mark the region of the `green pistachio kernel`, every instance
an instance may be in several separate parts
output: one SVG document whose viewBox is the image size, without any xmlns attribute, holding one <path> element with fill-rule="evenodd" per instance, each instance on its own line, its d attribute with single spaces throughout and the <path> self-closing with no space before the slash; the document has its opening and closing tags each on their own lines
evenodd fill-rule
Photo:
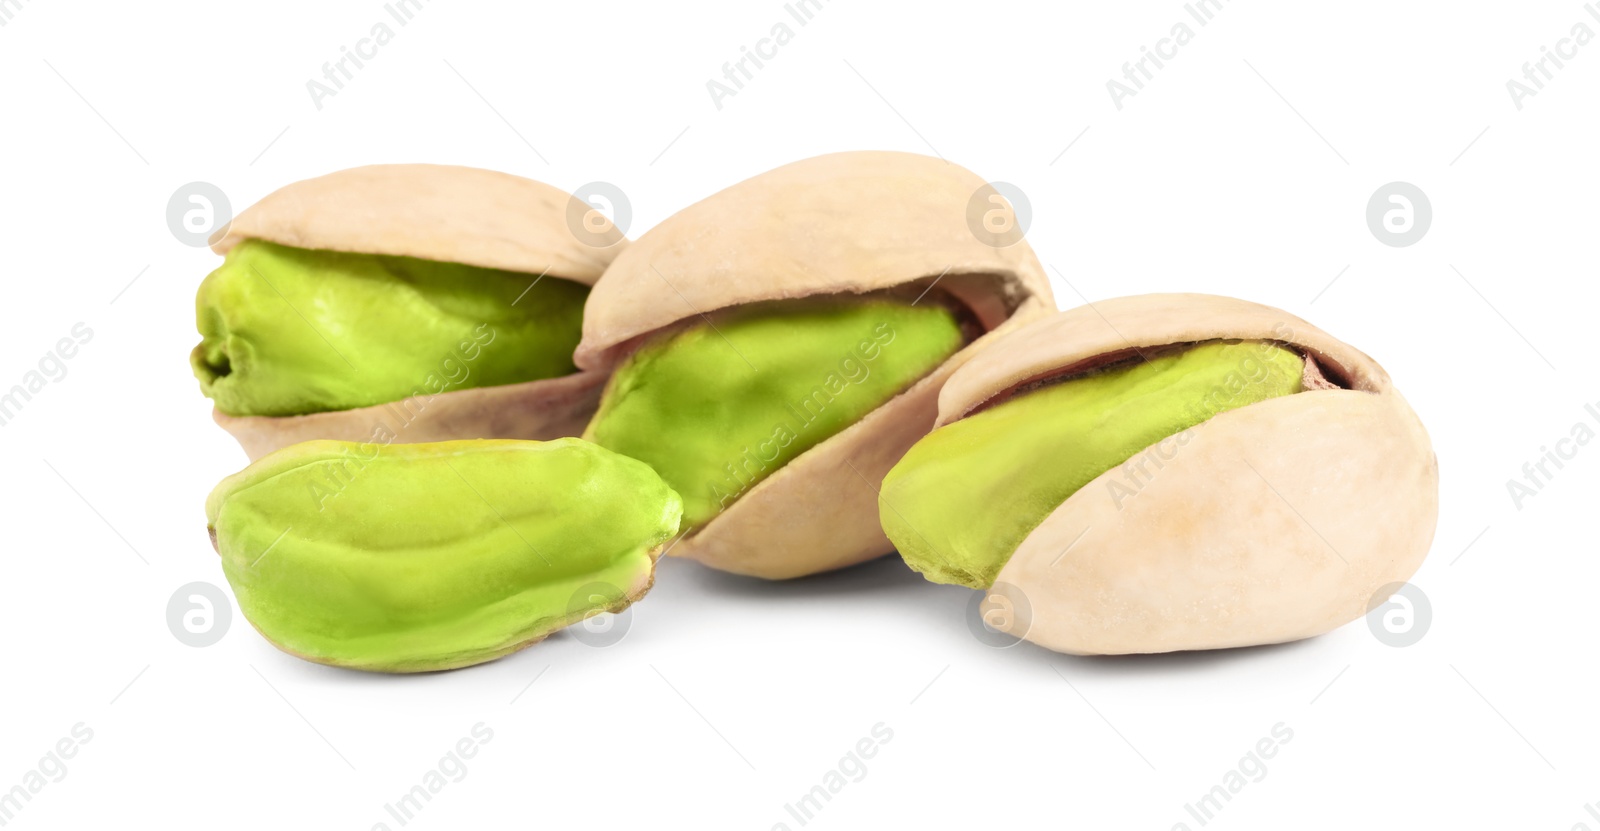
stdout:
<svg viewBox="0 0 1600 831">
<path fill-rule="evenodd" d="M 406 672 L 444 669 L 493 660 L 599 611 L 620 611 L 651 585 L 655 552 L 678 530 L 682 501 L 648 466 L 575 438 L 544 442 L 489 440 L 390 445 L 311 441 L 274 452 L 219 483 L 206 502 L 208 523 L 224 569 L 245 616 L 267 639 L 286 651 L 317 662 L 377 671 Z"/>
<path fill-rule="evenodd" d="M 285 416 L 357 408 L 455 389 L 500 385 L 561 376 L 574 371 L 571 354 L 579 339 L 587 286 L 562 279 L 406 257 L 301 249 L 248 239 L 231 249 L 222 265 L 203 280 L 196 299 L 197 326 L 204 340 L 191 353 L 191 365 L 204 393 L 229 415 Z"/>
<path fill-rule="evenodd" d="M 752 487 L 808 449 L 845 429 L 932 371 L 963 346 L 963 334 L 954 311 L 932 302 L 916 306 L 889 297 L 833 297 L 763 302 L 724 310 L 705 320 L 660 336 L 636 350 L 612 377 L 585 437 L 613 450 L 648 462 L 684 497 L 685 529 L 699 528 Z"/>
<path fill-rule="evenodd" d="M 1026 536 L 1070 496 L 1103 473 L 1125 463 L 1141 451 L 1230 409 L 1301 391 L 1303 360 L 1298 354 L 1268 342 L 1213 342 L 1156 354 L 1130 366 L 1116 366 L 1028 391 L 940 428 L 919 441 L 886 476 L 880 494 L 880 516 L 885 532 L 909 565 L 932 581 L 987 589 Z"/>
</svg>

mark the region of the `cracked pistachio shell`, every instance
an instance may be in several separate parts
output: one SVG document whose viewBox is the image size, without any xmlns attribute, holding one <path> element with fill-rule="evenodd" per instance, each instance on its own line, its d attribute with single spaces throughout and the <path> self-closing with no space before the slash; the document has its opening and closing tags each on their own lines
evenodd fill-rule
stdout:
<svg viewBox="0 0 1600 831">
<path fill-rule="evenodd" d="M 1366 355 L 1285 311 L 1236 299 L 1195 293 L 1124 297 L 1056 314 L 1012 332 L 953 374 L 940 394 L 940 426 L 1022 386 L 1126 350 L 1221 339 L 1278 341 L 1313 357 L 1323 374 L 1345 388 L 1319 386 L 1218 414 L 1193 429 L 1187 442 L 1141 474 L 1114 467 L 1068 497 L 1027 536 L 1001 570 L 983 605 L 984 617 L 1014 635 L 1060 652 L 1079 654 L 1153 653 L 1287 642 L 1322 634 L 1365 615 L 1376 592 L 1415 573 L 1429 550 L 1438 514 L 1438 466 L 1427 432 L 1381 366 Z"/>
<path fill-rule="evenodd" d="M 1102 473 L 1128 463 L 1147 447 L 1186 441 L 1188 430 L 1224 411 L 1302 390 L 1305 362 L 1295 351 L 1267 343 L 1213 341 L 1180 347 L 1149 349 L 1098 371 L 1074 375 L 1062 383 L 1046 383 L 935 430 L 915 444 L 885 478 L 879 499 L 881 525 L 906 564 L 932 581 L 988 589 L 1019 544 L 1056 507 Z"/>
<path fill-rule="evenodd" d="M 685 500 L 683 531 L 693 533 L 760 480 L 878 408 L 938 367 L 965 344 L 963 328 L 953 311 L 936 303 L 909 304 L 910 299 L 864 299 L 833 295 L 745 305 L 714 313 L 706 324 L 696 323 L 646 343 L 612 373 L 597 414 L 582 437 L 651 465 Z"/>
<path fill-rule="evenodd" d="M 930 373 L 855 423 L 806 451 L 744 493 L 708 523 L 673 547 L 671 553 L 726 571 L 772 579 L 791 578 L 849 566 L 892 551 L 877 519 L 876 491 L 887 471 L 934 423 L 938 390 L 952 372 L 1001 334 L 1055 309 L 1047 277 L 1025 240 L 1000 248 L 980 240 L 969 223 L 969 207 L 987 184 L 977 174 L 939 159 L 907 153 L 866 151 L 826 155 L 788 164 L 734 185 L 670 216 L 621 252 L 592 291 L 585 309 L 583 339 L 574 356 L 579 368 L 607 373 L 655 333 L 714 310 L 769 300 L 937 286 L 971 311 L 983 334 Z"/>
<path fill-rule="evenodd" d="M 276 647 L 310 661 L 371 671 L 408 672 L 449 669 L 488 661 L 514 652 L 594 613 L 622 610 L 649 590 L 660 549 L 677 531 L 682 501 L 648 466 L 576 438 L 543 442 L 487 440 L 379 446 L 333 441 L 311 441 L 274 452 L 221 482 L 206 501 L 207 525 L 244 616 Z"/>
<path fill-rule="evenodd" d="M 592 286 L 626 242 L 619 233 L 601 240 L 579 238 L 569 228 L 570 195 L 558 188 L 512 175 L 474 168 L 419 164 L 361 166 L 286 185 L 240 213 L 211 246 L 224 255 L 244 239 L 255 239 L 298 248 L 399 256 L 552 276 Z M 528 382 L 452 390 L 354 409 L 289 416 L 233 416 L 213 407 L 213 419 L 237 439 L 252 460 L 294 443 L 318 439 L 357 441 L 425 442 L 467 438 L 549 439 L 579 435 L 597 405 L 605 373 L 581 371 L 569 375 Z"/>
</svg>

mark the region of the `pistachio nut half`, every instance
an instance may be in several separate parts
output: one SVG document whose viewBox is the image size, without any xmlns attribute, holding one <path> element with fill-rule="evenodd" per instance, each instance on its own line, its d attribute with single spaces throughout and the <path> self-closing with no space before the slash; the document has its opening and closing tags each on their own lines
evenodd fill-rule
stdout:
<svg viewBox="0 0 1600 831">
<path fill-rule="evenodd" d="M 590 295 L 575 361 L 587 371 L 614 372 L 584 437 L 649 463 L 685 498 L 685 537 L 670 552 L 723 570 L 772 579 L 796 577 L 859 563 L 892 550 L 877 521 L 876 494 L 884 473 L 934 421 L 938 388 L 952 372 L 1001 332 L 1055 307 L 1043 269 L 1023 240 L 999 247 L 976 234 L 966 218 L 970 203 L 987 185 L 972 172 L 935 158 L 892 152 L 850 152 L 799 161 L 741 182 L 669 217 L 620 254 Z"/>
<path fill-rule="evenodd" d="M 209 495 L 205 509 L 211 537 L 244 616 L 275 646 L 308 661 L 386 673 L 443 670 L 494 660 L 600 611 L 621 611 L 652 587 L 655 558 L 680 525 L 681 500 L 647 465 L 577 439 L 548 441 L 476 440 L 394 445 L 312 440 L 274 452 L 224 480 Z"/>
<path fill-rule="evenodd" d="M 941 393 L 938 427 L 911 449 L 884 480 L 879 503 L 882 525 L 908 564 L 932 580 L 985 590 L 985 617 L 1006 632 L 1061 652 L 1080 654 L 1150 653 L 1284 642 L 1319 635 L 1364 615 L 1376 590 L 1412 576 L 1430 547 L 1438 510 L 1438 463 L 1424 428 L 1382 368 L 1369 357 L 1285 311 L 1234 299 L 1194 293 L 1119 298 L 1064 312 L 1019 328 L 954 373 Z"/>
<path fill-rule="evenodd" d="M 619 232 L 605 238 L 574 235 L 567 220 L 571 196 L 548 185 L 488 170 L 432 165 L 378 165 L 347 170 L 285 186 L 241 213 L 212 247 L 226 260 L 200 284 L 195 312 L 202 341 L 191 353 L 192 370 L 214 404 L 214 419 L 237 438 L 252 459 L 295 442 L 317 439 L 411 443 L 459 438 L 547 439 L 577 434 L 594 410 L 605 375 L 577 371 L 570 355 L 581 333 L 582 309 L 590 287 L 625 243 Z"/>
</svg>

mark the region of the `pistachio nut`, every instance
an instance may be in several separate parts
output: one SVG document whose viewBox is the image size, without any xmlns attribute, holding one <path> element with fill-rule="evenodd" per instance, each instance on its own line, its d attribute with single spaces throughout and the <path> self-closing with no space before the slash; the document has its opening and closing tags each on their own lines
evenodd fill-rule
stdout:
<svg viewBox="0 0 1600 831">
<path fill-rule="evenodd" d="M 941 393 L 938 425 L 885 477 L 879 503 L 882 525 L 908 564 L 932 580 L 985 590 L 985 616 L 1010 633 L 1057 651 L 1081 654 L 1147 653 L 1285 642 L 1321 634 L 1364 615 L 1374 591 L 1412 576 L 1430 547 L 1438 510 L 1438 464 L 1421 423 L 1379 365 L 1361 352 L 1281 310 L 1225 297 L 1177 294 L 1119 298 L 1055 315 L 1017 329 L 954 373 Z"/>
<path fill-rule="evenodd" d="M 240 214 L 212 248 L 226 260 L 203 281 L 197 293 L 196 318 L 202 341 L 191 353 L 192 369 L 214 406 L 214 419 L 238 439 L 252 459 L 294 442 L 321 438 L 390 443 L 465 438 L 545 439 L 577 434 L 592 413 L 605 375 L 577 371 L 570 355 L 580 336 L 582 309 L 590 288 L 625 240 L 575 236 L 568 224 L 569 195 L 548 185 L 492 171 L 433 165 L 380 165 L 347 170 L 283 187 Z"/>
<path fill-rule="evenodd" d="M 855 152 L 818 157 L 778 168 L 728 188 L 669 217 L 620 254 L 590 296 L 575 360 L 580 368 L 614 373 L 584 437 L 651 464 L 685 498 L 685 537 L 670 553 L 733 572 L 777 580 L 853 565 L 892 550 L 876 518 L 876 490 L 885 472 L 934 421 L 938 388 L 951 373 L 997 335 L 1055 306 L 1042 268 L 1024 241 L 998 247 L 976 235 L 966 219 L 969 203 L 986 186 L 975 174 L 941 160 L 905 153 Z"/>
<path fill-rule="evenodd" d="M 684 485 L 709 482 L 710 486 L 685 490 L 685 525 L 698 528 L 706 523 L 747 486 L 870 413 L 937 367 L 963 345 L 963 334 L 952 310 L 933 303 L 916 306 L 872 296 L 842 298 L 835 296 L 749 304 L 715 313 L 705 323 L 678 329 L 643 345 L 615 372 L 586 438 L 621 453 L 645 459 L 670 481 Z"/>
<path fill-rule="evenodd" d="M 393 445 L 314 440 L 277 451 L 222 481 L 207 498 L 206 511 L 211 537 L 244 616 L 276 647 L 310 661 L 373 671 L 410 672 L 456 668 L 499 658 L 595 613 L 622 610 L 651 588 L 655 558 L 680 525 L 681 499 L 648 466 L 573 437 L 551 441 L 479 440 Z"/>
</svg>

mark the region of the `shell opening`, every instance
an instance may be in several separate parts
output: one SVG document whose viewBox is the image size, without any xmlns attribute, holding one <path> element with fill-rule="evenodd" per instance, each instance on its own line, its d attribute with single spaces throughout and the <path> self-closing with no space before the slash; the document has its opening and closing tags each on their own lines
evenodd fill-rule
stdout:
<svg viewBox="0 0 1600 831">
<path fill-rule="evenodd" d="M 1273 341 L 1213 340 L 1112 353 L 1013 388 L 1005 398 L 990 399 L 982 409 L 937 429 L 917 443 L 885 478 L 880 495 L 880 517 L 884 530 L 910 566 L 934 581 L 987 588 L 1024 539 L 1056 508 L 1104 474 L 1144 459 L 1154 448 L 1167 460 L 1189 442 L 1189 433 L 1226 412 L 1302 391 L 1335 388 L 1313 359 Z"/>
<path fill-rule="evenodd" d="M 1104 353 L 1027 378 L 990 396 L 960 415 L 963 419 L 1036 390 L 1102 373 L 1128 368 L 1162 357 L 1182 353 L 1205 343 L 1244 342 L 1244 340 L 1183 342 L 1156 346 L 1134 347 Z M 1303 392 L 1334 389 L 1368 391 L 1352 384 L 1343 371 L 1324 356 L 1294 344 L 1268 340 L 1254 341 L 1273 345 L 1295 353 L 1305 362 L 1302 374 Z"/>
<path fill-rule="evenodd" d="M 684 525 L 692 534 L 794 459 L 861 420 L 933 372 L 982 331 L 965 306 L 949 303 L 941 289 L 932 285 L 911 294 L 912 286 L 862 294 L 813 296 L 740 305 L 678 323 L 636 348 L 611 376 L 597 412 L 583 436 L 601 446 L 647 462 L 685 498 Z"/>
</svg>

